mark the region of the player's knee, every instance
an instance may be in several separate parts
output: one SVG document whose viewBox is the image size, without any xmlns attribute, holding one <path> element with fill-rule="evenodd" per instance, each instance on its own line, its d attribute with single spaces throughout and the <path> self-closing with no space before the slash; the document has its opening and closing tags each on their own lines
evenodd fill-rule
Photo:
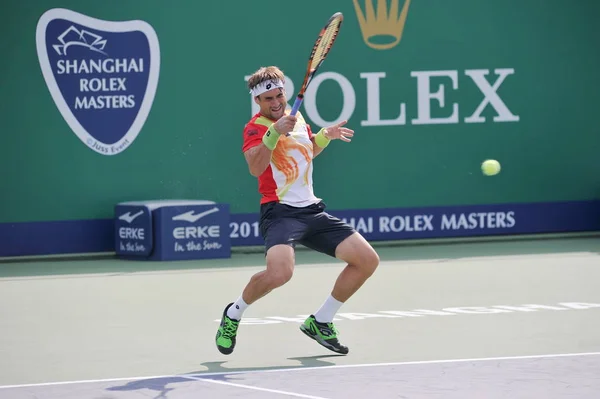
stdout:
<svg viewBox="0 0 600 399">
<path fill-rule="evenodd" d="M 367 278 L 373 274 L 377 268 L 380 262 L 379 256 L 374 249 L 361 235 L 357 233 L 350 236 L 339 245 L 336 251 L 336 257 L 355 267 L 359 271 Z"/>
<path fill-rule="evenodd" d="M 282 270 L 275 271 L 271 274 L 270 278 L 273 288 L 276 288 L 284 285 L 285 284 L 292 278 L 293 272 L 291 269 L 284 269 Z"/>
<path fill-rule="evenodd" d="M 380 263 L 380 259 L 376 251 L 369 245 L 365 245 L 356 252 L 353 260 L 348 263 L 354 266 L 364 274 L 366 278 L 370 277 L 375 271 Z"/>
<path fill-rule="evenodd" d="M 370 277 L 375 271 L 380 263 L 380 259 L 377 253 L 374 249 L 370 248 L 361 256 L 361 262 L 360 266 L 363 271 L 366 275 Z"/>
<path fill-rule="evenodd" d="M 279 287 L 285 284 L 292 278 L 293 274 L 293 264 L 289 262 L 285 261 L 276 261 L 278 262 L 273 262 L 268 266 L 267 271 L 269 280 L 272 287 L 275 288 Z"/>
<path fill-rule="evenodd" d="M 294 267 L 294 252 L 293 248 L 287 245 L 277 245 L 270 248 L 267 253 L 267 262 L 266 277 L 271 288 L 272 289 L 282 286 L 292 278 Z"/>
</svg>

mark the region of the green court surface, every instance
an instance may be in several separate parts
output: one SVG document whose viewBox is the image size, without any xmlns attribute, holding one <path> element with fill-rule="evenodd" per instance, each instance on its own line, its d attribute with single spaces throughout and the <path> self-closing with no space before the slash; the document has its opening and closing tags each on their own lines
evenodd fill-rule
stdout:
<svg viewBox="0 0 600 399">
<path fill-rule="evenodd" d="M 248 308 L 240 328 L 236 350 L 229 357 L 218 353 L 213 340 L 224 305 L 236 299 L 251 275 L 263 268 L 263 253 L 234 253 L 231 259 L 179 262 L 137 262 L 118 260 L 110 257 L 8 261 L 0 262 L 0 398 L 116 398 L 267 397 L 346 398 L 350 397 L 465 398 L 526 398 L 600 398 L 600 237 L 376 247 L 382 260 L 379 269 L 360 291 L 343 306 L 336 319 L 341 341 L 351 348 L 347 356 L 334 355 L 303 335 L 297 326 L 323 303 L 343 263 L 306 250 L 297 251 L 297 267 L 292 280 Z"/>
</svg>

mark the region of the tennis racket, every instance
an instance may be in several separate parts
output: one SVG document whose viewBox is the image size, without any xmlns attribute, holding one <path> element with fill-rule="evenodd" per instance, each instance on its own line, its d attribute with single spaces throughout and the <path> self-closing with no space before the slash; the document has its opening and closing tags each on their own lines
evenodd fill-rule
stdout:
<svg viewBox="0 0 600 399">
<path fill-rule="evenodd" d="M 338 35 L 343 19 L 343 13 L 339 12 L 333 14 L 319 33 L 318 37 L 313 47 L 309 57 L 307 70 L 304 79 L 303 83 L 298 93 L 290 114 L 295 115 L 300 107 L 304 98 L 304 93 L 319 67 L 320 67 L 330 51 Z"/>
</svg>

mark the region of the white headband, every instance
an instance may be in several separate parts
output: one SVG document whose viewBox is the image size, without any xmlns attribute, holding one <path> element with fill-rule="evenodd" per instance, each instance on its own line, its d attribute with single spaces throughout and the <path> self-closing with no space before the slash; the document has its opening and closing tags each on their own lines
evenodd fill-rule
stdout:
<svg viewBox="0 0 600 399">
<path fill-rule="evenodd" d="M 255 97 L 258 96 L 270 90 L 277 88 L 284 88 L 283 81 L 279 80 L 267 80 L 253 87 L 250 92 L 254 98 Z"/>
</svg>

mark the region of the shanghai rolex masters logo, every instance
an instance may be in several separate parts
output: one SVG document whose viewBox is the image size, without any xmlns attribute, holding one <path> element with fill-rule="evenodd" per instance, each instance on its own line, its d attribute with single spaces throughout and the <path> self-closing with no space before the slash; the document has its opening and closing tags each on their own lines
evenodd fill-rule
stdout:
<svg viewBox="0 0 600 399">
<path fill-rule="evenodd" d="M 36 34 L 37 53 L 41 69 L 49 91 L 58 109 L 69 127 L 86 146 L 102 155 L 116 155 L 129 147 L 139 134 L 151 109 L 158 83 L 160 59 L 158 39 L 154 29 L 145 21 L 107 21 L 94 18 L 70 10 L 57 8 L 46 11 L 39 19 Z"/>
<path fill-rule="evenodd" d="M 410 4 L 410 0 L 405 0 L 401 9 L 400 8 L 399 0 L 392 0 L 388 10 L 388 0 L 377 0 L 376 10 L 373 4 L 373 0 L 365 0 L 365 7 L 364 14 L 358 0 L 353 0 L 354 5 L 357 17 L 365 44 L 374 49 L 381 50 L 390 49 L 398 45 L 401 40 L 405 25 Z"/>
</svg>

